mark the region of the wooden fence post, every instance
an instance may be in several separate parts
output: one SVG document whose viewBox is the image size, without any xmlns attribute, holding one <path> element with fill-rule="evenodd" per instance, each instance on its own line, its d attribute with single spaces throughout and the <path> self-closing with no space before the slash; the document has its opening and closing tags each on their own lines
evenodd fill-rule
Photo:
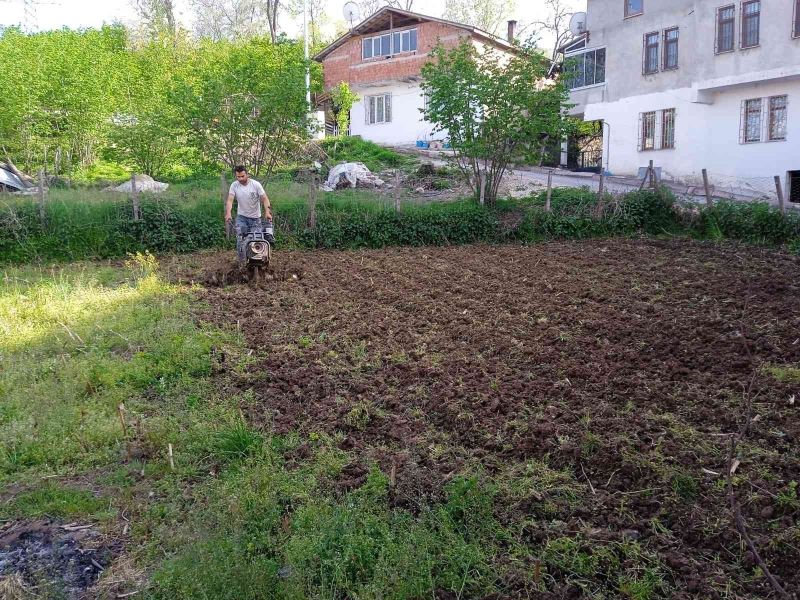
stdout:
<svg viewBox="0 0 800 600">
<path fill-rule="evenodd" d="M 399 213 L 401 210 L 401 179 L 400 172 L 398 169 L 395 173 L 394 201 L 395 211 Z"/>
<path fill-rule="evenodd" d="M 133 209 L 133 217 L 134 221 L 140 221 L 140 212 L 139 197 L 136 185 L 135 172 L 131 176 L 131 197 Z"/>
<path fill-rule="evenodd" d="M 653 160 L 649 160 L 649 166 L 650 188 L 652 189 L 656 189 L 656 180 Z"/>
<path fill-rule="evenodd" d="M 38 199 L 39 207 L 39 215 L 41 224 L 44 228 L 46 222 L 45 199 L 45 192 L 44 188 L 45 182 L 45 171 L 40 168 L 39 173 Z"/>
<path fill-rule="evenodd" d="M 709 182 L 707 169 L 702 169 L 702 173 L 705 193 L 706 197 L 706 202 L 707 208 L 713 208 L 713 199 L 711 194 Z"/>
<path fill-rule="evenodd" d="M 486 178 L 482 173 L 480 176 L 481 181 L 480 182 L 480 198 L 479 196 L 480 205 L 483 206 L 485 205 L 486 187 Z"/>
<path fill-rule="evenodd" d="M 317 226 L 317 219 L 316 210 L 318 186 L 317 179 L 317 174 L 309 169 L 308 176 L 309 185 L 308 190 L 308 206 L 309 228 L 315 231 Z"/>
<path fill-rule="evenodd" d="M 782 214 L 785 214 L 785 200 L 783 191 L 782 186 L 781 178 L 779 176 L 775 176 L 774 178 L 778 199 L 779 209 Z"/>
<path fill-rule="evenodd" d="M 545 209 L 546 212 L 551 212 L 552 187 L 553 177 L 553 168 L 548 171 L 547 187 L 547 191 Z"/>
<path fill-rule="evenodd" d="M 603 210 L 604 204 L 604 173 L 601 166 L 599 185 L 598 197 L 596 209 L 595 213 L 598 218 L 601 218 Z"/>
</svg>

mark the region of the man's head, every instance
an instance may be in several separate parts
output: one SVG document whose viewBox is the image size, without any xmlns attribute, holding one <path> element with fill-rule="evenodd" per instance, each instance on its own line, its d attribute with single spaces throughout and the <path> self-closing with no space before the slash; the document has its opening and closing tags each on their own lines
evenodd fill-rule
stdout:
<svg viewBox="0 0 800 600">
<path fill-rule="evenodd" d="M 249 175 L 247 169 L 243 166 L 240 165 L 235 167 L 235 174 L 237 179 L 239 183 L 246 186 L 249 180 Z"/>
</svg>

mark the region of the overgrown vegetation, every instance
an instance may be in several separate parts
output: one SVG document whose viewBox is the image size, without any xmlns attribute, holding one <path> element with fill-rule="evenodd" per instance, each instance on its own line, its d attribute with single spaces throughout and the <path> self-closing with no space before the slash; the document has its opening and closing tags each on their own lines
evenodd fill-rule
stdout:
<svg viewBox="0 0 800 600">
<path fill-rule="evenodd" d="M 475 194 L 491 205 L 497 200 L 502 180 L 511 163 L 538 164 L 549 140 L 561 138 L 567 127 L 567 121 L 563 116 L 569 94 L 561 83 L 550 85 L 531 85 L 547 79 L 549 60 L 539 51 L 530 47 L 518 47 L 512 56 L 500 57 L 497 51 L 488 46 L 480 50 L 470 41 L 464 40 L 453 50 L 440 45 L 432 51 L 432 60 L 422 67 L 423 82 L 422 87 L 428 99 L 424 113 L 424 118 L 434 124 L 434 131 L 446 132 L 455 151 L 458 166 Z"/>
<path fill-rule="evenodd" d="M 257 174 L 268 174 L 279 163 L 292 160 L 308 136 L 308 111 L 305 98 L 305 70 L 302 43 L 286 40 L 274 44 L 269 38 L 255 37 L 234 41 L 198 41 L 182 35 L 157 36 L 142 43 L 121 25 L 95 30 L 60 30 L 27 35 L 13 28 L 0 31 L 0 63 L 18 67 L 6 71 L 0 83 L 0 121 L 1 159 L 11 158 L 22 170 L 33 173 L 44 167 L 49 176 L 74 179 L 103 159 L 127 170 L 174 179 L 218 172 L 219 165 L 247 164 Z M 314 87 L 319 83 L 319 64 L 312 66 Z"/>
<path fill-rule="evenodd" d="M 401 154 L 358 137 L 344 137 L 340 138 L 327 138 L 320 143 L 328 155 L 332 164 L 344 162 L 362 162 L 373 172 L 394 168 L 400 168 L 407 169 L 416 164 L 416 160 L 412 157 Z"/>
<path fill-rule="evenodd" d="M 551 212 L 544 211 L 544 193 L 526 200 L 499 202 L 495 208 L 483 208 L 470 201 L 404 205 L 399 213 L 393 209 L 393 199 L 358 190 L 343 194 L 324 194 L 317 206 L 317 227 L 311 231 L 308 226 L 307 185 L 284 180 L 266 186 L 275 207 L 278 242 L 282 247 L 315 248 L 376 248 L 390 246 L 448 245 L 481 242 L 533 242 L 546 239 L 578 239 L 602 236 L 649 234 L 658 235 L 671 234 L 800 248 L 800 215 L 783 215 L 767 205 L 718 203 L 713 209 L 679 208 L 668 194 L 645 191 L 608 199 L 598 213 L 596 195 L 588 190 L 554 189 Z M 0 208 L 0 262 L 57 261 L 123 257 L 131 252 L 189 252 L 202 249 L 232 247 L 222 228 L 220 203 L 209 182 L 178 186 L 164 197 L 142 196 L 142 221 L 133 221 L 130 201 L 124 196 L 111 196 L 100 192 L 52 191 L 43 227 L 36 204 L 27 198 L 8 198 Z M 372 152 L 374 145 L 354 142 L 352 157 L 362 147 Z M 387 152 L 384 160 L 402 162 L 398 155 Z"/>
</svg>

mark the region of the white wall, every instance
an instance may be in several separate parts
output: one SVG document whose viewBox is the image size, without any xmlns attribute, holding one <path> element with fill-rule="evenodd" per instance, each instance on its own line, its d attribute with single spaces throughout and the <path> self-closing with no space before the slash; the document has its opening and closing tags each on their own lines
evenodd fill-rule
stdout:
<svg viewBox="0 0 800 600">
<path fill-rule="evenodd" d="M 445 140 L 445 133 L 433 134 L 433 125 L 424 121 L 420 112 L 424 103 L 422 91 L 417 83 L 407 84 L 400 82 L 390 85 L 354 89 L 362 99 L 353 106 L 351 113 L 351 133 L 378 144 L 397 145 L 415 144 L 417 140 Z M 386 123 L 367 125 L 365 116 L 367 96 L 392 94 L 392 123 Z"/>
<path fill-rule="evenodd" d="M 706 168 L 719 185 L 727 181 L 769 189 L 770 179 L 776 175 L 785 177 L 787 171 L 800 169 L 800 78 L 743 86 L 713 93 L 710 104 L 691 102 L 697 96 L 690 87 L 658 93 L 628 97 L 618 101 L 587 105 L 585 120 L 603 119 L 611 126 L 610 142 L 606 138 L 604 150 L 609 170 L 614 175 L 631 175 L 652 160 L 666 172 L 665 176 L 690 183 L 700 183 L 702 169 Z M 742 100 L 788 94 L 787 141 L 748 144 L 739 143 Z M 676 108 L 675 149 L 639 151 L 639 113 L 671 108 Z M 768 118 L 766 111 L 762 115 L 762 122 Z"/>
</svg>

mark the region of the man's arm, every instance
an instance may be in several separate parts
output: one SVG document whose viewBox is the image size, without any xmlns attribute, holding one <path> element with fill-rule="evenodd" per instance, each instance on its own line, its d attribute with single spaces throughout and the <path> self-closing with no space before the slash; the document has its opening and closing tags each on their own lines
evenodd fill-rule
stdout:
<svg viewBox="0 0 800 600">
<path fill-rule="evenodd" d="M 234 197 L 234 193 L 229 193 L 226 203 L 225 208 L 225 218 L 226 222 L 232 220 L 232 209 Z"/>
<path fill-rule="evenodd" d="M 271 203 L 265 191 L 261 196 L 261 200 L 264 208 L 264 214 L 266 219 L 271 220 L 273 217 L 271 207 Z"/>
</svg>

